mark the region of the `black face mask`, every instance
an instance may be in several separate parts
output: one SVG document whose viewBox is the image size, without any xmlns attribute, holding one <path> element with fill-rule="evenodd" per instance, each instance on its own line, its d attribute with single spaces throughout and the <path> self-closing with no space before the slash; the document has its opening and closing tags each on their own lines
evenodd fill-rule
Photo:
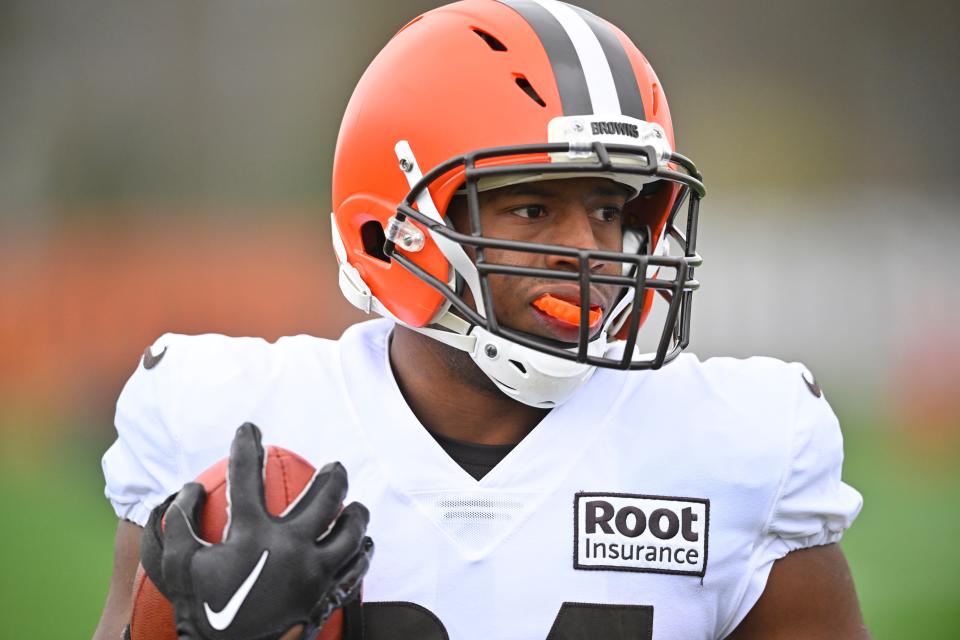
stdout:
<svg viewBox="0 0 960 640">
<path fill-rule="evenodd" d="M 692 161 L 677 153 L 670 153 L 668 161 L 683 170 L 679 172 L 660 162 L 655 148 L 595 142 L 585 144 L 564 142 L 501 147 L 476 151 L 450 159 L 434 168 L 416 182 L 397 209 L 397 213 L 387 230 L 382 253 L 442 294 L 461 317 L 497 336 L 556 357 L 600 367 L 627 370 L 656 369 L 675 358 L 689 343 L 692 295 L 700 286 L 692 275 L 703 260 L 695 253 L 699 205 L 706 192 L 700 175 Z M 607 177 L 611 174 L 638 175 L 682 185 L 666 218 L 665 233 L 683 251 L 681 256 L 651 254 L 651 229 L 647 226 L 634 229 L 639 240 L 636 251 L 585 250 L 567 246 L 485 237 L 480 223 L 479 182 L 482 178 L 558 174 Z M 566 343 L 509 328 L 498 322 L 489 281 L 490 275 L 497 275 L 578 282 L 580 294 L 579 334 L 576 343 Z M 479 313 L 462 298 L 463 287 L 449 285 L 424 270 L 403 252 L 411 237 L 423 235 L 410 224 L 410 220 L 448 240 L 474 250 L 484 313 Z M 592 355 L 588 352 L 591 285 L 615 286 L 621 289 L 619 301 L 632 294 L 633 303 L 607 326 L 611 333 L 626 336 L 622 356 Z M 462 167 L 465 174 L 464 188 L 471 231 L 466 234 L 413 208 L 418 198 L 436 179 Z M 634 353 L 647 292 L 658 292 L 669 304 L 655 353 L 643 359 Z M 489 249 L 570 257 L 580 265 L 577 271 L 489 263 L 484 252 Z M 567 153 L 571 161 L 483 165 L 489 159 Z M 600 273 L 589 267 L 599 262 L 621 264 L 620 275 Z M 677 216 L 686 201 L 686 232 L 677 228 Z M 648 277 L 648 267 L 658 271 L 656 277 Z M 669 277 L 659 277 L 663 271 L 672 272 Z"/>
</svg>

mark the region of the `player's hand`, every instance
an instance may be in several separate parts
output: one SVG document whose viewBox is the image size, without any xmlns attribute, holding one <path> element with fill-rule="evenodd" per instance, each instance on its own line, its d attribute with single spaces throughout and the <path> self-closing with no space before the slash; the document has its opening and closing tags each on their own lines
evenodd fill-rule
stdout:
<svg viewBox="0 0 960 640">
<path fill-rule="evenodd" d="M 228 523 L 221 544 L 212 544 L 198 538 L 199 519 L 207 494 L 200 483 L 188 483 L 173 499 L 155 509 L 145 530 L 140 552 L 143 565 L 151 579 L 174 606 L 177 632 L 182 640 L 269 640 L 305 637 L 319 628 L 332 611 L 356 595 L 373 553 L 373 542 L 364 534 L 370 516 L 364 506 L 355 502 L 339 510 L 347 490 L 347 472 L 338 462 L 323 466 L 285 513 L 278 517 L 269 514 L 265 507 L 263 479 L 264 452 L 258 427 L 248 423 L 239 428 L 232 444 L 228 470 Z M 303 632 L 284 636 L 287 631 L 299 626 Z"/>
</svg>

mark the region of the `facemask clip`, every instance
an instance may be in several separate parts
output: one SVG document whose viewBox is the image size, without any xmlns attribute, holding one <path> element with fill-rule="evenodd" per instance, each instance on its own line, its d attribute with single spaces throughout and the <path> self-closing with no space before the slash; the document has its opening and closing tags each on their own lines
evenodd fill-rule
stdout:
<svg viewBox="0 0 960 640">
<path fill-rule="evenodd" d="M 407 252 L 413 253 L 421 251 L 425 245 L 425 237 L 422 231 L 415 225 L 407 220 L 398 220 L 397 216 L 392 216 L 389 220 L 387 228 L 385 232 L 386 239 Z"/>
</svg>

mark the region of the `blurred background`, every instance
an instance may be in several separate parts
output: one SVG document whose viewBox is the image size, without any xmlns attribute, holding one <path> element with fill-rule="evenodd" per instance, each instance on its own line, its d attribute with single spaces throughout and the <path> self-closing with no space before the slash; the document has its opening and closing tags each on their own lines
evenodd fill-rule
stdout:
<svg viewBox="0 0 960 640">
<path fill-rule="evenodd" d="M 115 518 L 102 493 L 99 457 L 113 439 L 114 400 L 148 344 L 165 331 L 266 336 L 305 333 L 333 337 L 359 318 L 339 296 L 329 238 L 329 173 L 340 118 L 355 81 L 386 40 L 413 16 L 440 3 L 421 1 L 328 2 L 231 0 L 136 2 L 121 0 L 0 0 L 0 470 L 1 638 L 84 637 L 92 633 L 109 583 Z M 960 468 L 960 303 L 954 263 L 960 232 L 956 187 L 960 141 L 960 5 L 952 1 L 810 0 L 803 2 L 680 0 L 672 3 L 582 0 L 581 4 L 622 27 L 650 58 L 670 98 L 680 151 L 697 161 L 708 182 L 699 247 L 706 260 L 694 313 L 693 349 L 702 356 L 766 354 L 809 364 L 841 418 L 847 443 L 845 478 L 866 496 L 866 509 L 842 543 L 851 562 L 868 624 L 876 638 L 955 638 L 960 624 Z"/>
</svg>

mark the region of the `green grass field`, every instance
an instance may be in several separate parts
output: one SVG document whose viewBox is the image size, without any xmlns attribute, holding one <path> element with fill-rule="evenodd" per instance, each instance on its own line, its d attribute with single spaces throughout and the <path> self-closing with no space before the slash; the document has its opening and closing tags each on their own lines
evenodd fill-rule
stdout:
<svg viewBox="0 0 960 640">
<path fill-rule="evenodd" d="M 925 455 L 907 451 L 888 430 L 847 427 L 847 461 L 845 477 L 866 496 L 865 510 L 843 543 L 855 575 L 865 616 L 875 638 L 946 639 L 960 638 L 960 499 L 960 472 L 954 450 Z M 97 621 L 109 579 L 115 518 L 103 496 L 98 456 L 106 443 L 37 444 L 18 446 L 8 438 L 0 457 L 0 504 L 5 505 L 0 531 L 4 570 L 0 572 L 0 601 L 3 613 L 1 638 L 55 639 L 89 637 Z"/>
<path fill-rule="evenodd" d="M 866 620 L 876 639 L 954 639 L 960 637 L 960 475 L 959 457 L 955 446 L 933 451 L 912 449 L 888 433 L 859 429 L 847 431 L 845 479 L 861 491 L 865 499 L 864 510 L 844 539 L 843 545 L 854 574 Z"/>
</svg>

